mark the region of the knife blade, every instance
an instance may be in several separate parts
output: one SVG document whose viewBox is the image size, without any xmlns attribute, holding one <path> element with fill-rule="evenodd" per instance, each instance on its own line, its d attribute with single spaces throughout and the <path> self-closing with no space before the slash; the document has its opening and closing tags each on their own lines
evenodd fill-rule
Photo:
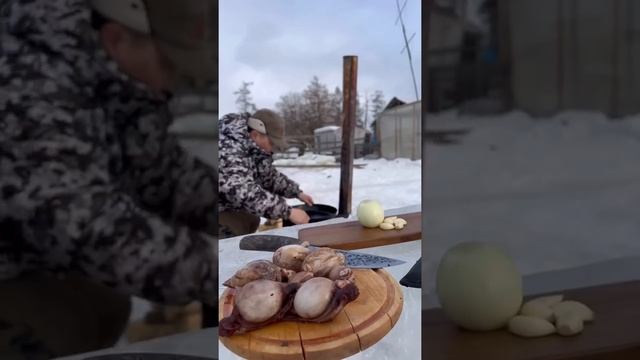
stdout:
<svg viewBox="0 0 640 360">
<path fill-rule="evenodd" d="M 249 235 L 241 239 L 239 245 L 241 250 L 267 251 L 274 252 L 279 248 L 286 245 L 298 245 L 301 243 L 299 239 L 291 237 L 275 235 Z M 381 268 L 399 265 L 406 263 L 405 261 L 381 256 L 351 251 L 334 249 L 338 252 L 342 253 L 345 257 L 347 265 L 352 268 L 371 268 L 369 269 Z M 309 248 L 318 248 L 315 246 L 309 246 Z"/>
<path fill-rule="evenodd" d="M 284 236 L 270 235 L 251 235 L 243 237 L 240 241 L 239 246 L 241 250 L 248 250 L 267 251 L 274 252 L 279 248 L 283 246 L 290 245 L 297 245 L 302 244 L 300 240 L 296 238 Z"/>
</svg>

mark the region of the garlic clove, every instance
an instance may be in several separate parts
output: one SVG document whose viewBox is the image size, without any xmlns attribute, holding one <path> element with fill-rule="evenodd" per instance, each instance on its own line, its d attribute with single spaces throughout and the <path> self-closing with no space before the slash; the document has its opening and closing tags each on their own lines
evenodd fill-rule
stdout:
<svg viewBox="0 0 640 360">
<path fill-rule="evenodd" d="M 546 320 L 535 317 L 516 315 L 509 320 L 508 325 L 508 330 L 514 334 L 524 337 L 540 337 L 549 335 L 555 333 L 556 330 L 553 324 Z"/>
<path fill-rule="evenodd" d="M 391 223 L 384 223 L 384 222 L 380 224 L 379 227 L 380 228 L 383 230 L 391 230 L 395 228 L 395 226 Z"/>
<path fill-rule="evenodd" d="M 527 316 L 535 317 L 543 319 L 552 322 L 554 321 L 554 313 L 550 306 L 546 306 L 539 302 L 534 302 L 530 301 L 525 303 L 524 303 L 520 310 L 519 314 Z"/>
<path fill-rule="evenodd" d="M 570 336 L 578 334 L 582 332 L 584 328 L 584 322 L 582 318 L 578 313 L 572 312 L 568 312 L 559 317 L 556 322 L 556 329 L 558 334 L 565 336 Z"/>
<path fill-rule="evenodd" d="M 544 306 L 551 307 L 563 301 L 564 299 L 564 295 L 560 294 L 555 294 L 557 295 L 552 295 L 537 297 L 526 302 L 529 303 L 533 303 L 538 304 Z"/>
<path fill-rule="evenodd" d="M 568 300 L 570 301 L 563 301 L 556 304 L 552 307 L 553 313 L 554 311 L 554 316 L 558 319 L 570 313 L 574 313 L 580 317 L 584 322 L 589 322 L 594 320 L 594 312 L 588 307 L 586 305 L 576 301 Z"/>
</svg>

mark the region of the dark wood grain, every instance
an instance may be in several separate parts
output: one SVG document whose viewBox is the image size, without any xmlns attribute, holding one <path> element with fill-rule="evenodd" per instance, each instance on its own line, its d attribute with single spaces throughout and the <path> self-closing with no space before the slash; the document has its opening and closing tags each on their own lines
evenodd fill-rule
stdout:
<svg viewBox="0 0 640 360">
<path fill-rule="evenodd" d="M 352 196 L 353 164 L 354 156 L 354 137 L 356 121 L 357 103 L 357 80 L 358 60 L 357 56 L 344 56 L 343 61 L 343 105 L 342 128 L 342 144 L 340 156 L 341 170 L 339 196 L 339 215 L 344 216 L 348 216 L 351 208 Z"/>
<path fill-rule="evenodd" d="M 422 238 L 422 231 L 421 212 L 399 215 L 397 215 L 407 221 L 407 225 L 402 230 L 384 230 L 377 228 L 371 229 L 363 227 L 358 221 L 353 221 L 336 224 L 326 225 L 301 229 L 298 234 L 300 241 L 308 241 L 311 245 L 320 246 L 326 246 L 338 249 L 349 250 L 388 245 L 398 243 L 418 240 Z"/>
<path fill-rule="evenodd" d="M 432 360 L 498 359 L 503 360 L 605 360 L 640 359 L 640 292 L 640 280 L 578 289 L 554 293 L 563 293 L 566 299 L 576 300 L 585 303 L 595 311 L 595 322 L 585 324 L 585 329 L 581 334 L 570 337 L 555 335 L 534 339 L 526 339 L 515 336 L 504 330 L 482 333 L 461 330 L 448 320 L 440 308 L 423 311 L 422 322 L 423 356 Z"/>
</svg>

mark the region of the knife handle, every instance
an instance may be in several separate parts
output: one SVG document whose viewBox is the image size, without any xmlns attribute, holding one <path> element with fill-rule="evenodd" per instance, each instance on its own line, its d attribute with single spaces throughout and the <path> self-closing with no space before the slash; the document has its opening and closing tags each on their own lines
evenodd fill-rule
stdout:
<svg viewBox="0 0 640 360">
<path fill-rule="evenodd" d="M 282 236 L 266 235 L 251 235 L 247 236 L 240 240 L 239 248 L 242 250 L 267 251 L 274 252 L 279 248 L 283 246 L 288 245 L 301 244 L 300 240 L 295 238 Z"/>
</svg>

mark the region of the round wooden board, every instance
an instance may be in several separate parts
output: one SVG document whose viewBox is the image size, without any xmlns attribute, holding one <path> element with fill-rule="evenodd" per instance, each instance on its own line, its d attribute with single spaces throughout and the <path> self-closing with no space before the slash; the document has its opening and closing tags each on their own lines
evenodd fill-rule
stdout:
<svg viewBox="0 0 640 360">
<path fill-rule="evenodd" d="M 218 338 L 227 348 L 239 356 L 250 360 L 255 359 L 285 359 L 308 360 L 319 359 L 323 360 L 342 359 L 357 353 L 373 345 L 385 336 L 399 319 L 403 305 L 403 293 L 398 283 L 386 270 L 354 269 L 355 282 L 361 293 L 356 300 L 348 304 L 332 321 L 324 323 L 280 322 L 245 334 Z M 234 289 L 227 289 L 222 293 L 219 310 L 219 319 L 228 316 L 233 311 Z"/>
</svg>

